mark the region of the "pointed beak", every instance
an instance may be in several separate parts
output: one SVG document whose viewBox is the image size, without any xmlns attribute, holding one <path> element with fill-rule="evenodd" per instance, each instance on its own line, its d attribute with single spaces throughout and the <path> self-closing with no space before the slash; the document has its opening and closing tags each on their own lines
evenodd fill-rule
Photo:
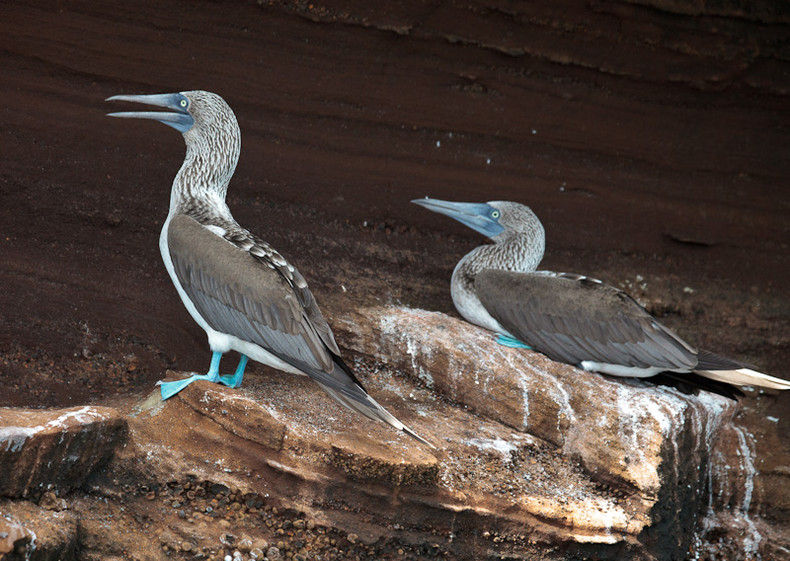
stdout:
<svg viewBox="0 0 790 561">
<path fill-rule="evenodd" d="M 425 198 L 410 201 L 434 212 L 448 216 L 486 236 L 492 238 L 502 233 L 505 229 L 499 222 L 500 212 L 488 203 L 474 203 L 454 202 Z"/>
<path fill-rule="evenodd" d="M 194 124 L 194 118 L 188 113 L 189 101 L 184 95 L 179 93 L 171 94 L 139 95 L 117 95 L 109 97 L 104 101 L 125 101 L 161 107 L 171 110 L 171 112 L 156 112 L 150 111 L 109 113 L 108 116 L 123 118 L 151 119 L 161 122 L 183 133 L 187 132 Z"/>
</svg>

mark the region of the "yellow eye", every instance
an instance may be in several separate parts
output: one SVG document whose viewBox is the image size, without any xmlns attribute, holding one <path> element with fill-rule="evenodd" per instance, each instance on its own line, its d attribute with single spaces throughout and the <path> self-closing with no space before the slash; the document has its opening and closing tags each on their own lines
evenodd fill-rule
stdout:
<svg viewBox="0 0 790 561">
<path fill-rule="evenodd" d="M 500 216 L 500 212 L 497 210 L 495 210 L 491 212 L 491 217 L 495 219 L 498 219 Z"/>
<path fill-rule="evenodd" d="M 186 108 L 188 104 L 188 103 L 186 99 L 182 99 L 180 102 L 180 105 L 182 108 Z"/>
</svg>

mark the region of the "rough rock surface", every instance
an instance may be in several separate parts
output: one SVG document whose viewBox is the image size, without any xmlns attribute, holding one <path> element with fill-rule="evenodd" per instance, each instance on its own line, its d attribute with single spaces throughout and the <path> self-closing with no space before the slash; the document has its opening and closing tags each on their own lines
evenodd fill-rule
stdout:
<svg viewBox="0 0 790 561">
<path fill-rule="evenodd" d="M 82 485 L 96 468 L 107 461 L 126 434 L 126 422 L 116 410 L 108 407 L 85 406 L 58 410 L 43 410 L 0 408 L 0 464 L 3 468 L 0 480 L 0 496 L 11 497 L 38 497 L 44 492 L 52 489 L 65 493 Z"/>
<path fill-rule="evenodd" d="M 691 396 L 647 382 L 603 376 L 553 362 L 539 353 L 497 345 L 492 333 L 443 314 L 388 306 L 344 317 L 338 324 L 350 330 L 350 345 L 413 375 L 423 383 L 476 412 L 552 443 L 565 455 L 575 459 L 595 479 L 640 500 L 641 510 L 632 506 L 624 532 L 632 532 L 647 543 L 677 544 L 676 556 L 687 550 L 701 512 L 732 507 L 713 500 L 715 486 L 725 484 L 751 486 L 754 469 L 748 460 L 753 454 L 743 442 L 744 431 L 731 423 L 738 406 L 735 401 L 703 391 Z M 727 483 L 715 483 L 723 474 L 720 463 L 725 459 L 741 476 L 723 478 Z M 749 500 L 736 500 L 738 510 L 744 510 L 743 518 L 748 518 Z M 617 526 L 617 511 L 601 515 L 613 527 Z M 734 433 L 740 437 L 734 449 L 727 440 Z M 733 489 L 716 494 L 731 498 Z M 744 538 L 749 547 L 754 536 Z"/>
<path fill-rule="evenodd" d="M 157 391 L 128 409 L 130 444 L 118 449 L 112 463 L 89 483 L 90 493 L 79 492 L 60 502 L 52 493 L 42 496 L 38 505 L 56 511 L 79 510 L 80 544 L 91 559 L 133 547 L 152 520 L 168 520 L 148 554 L 220 556 L 243 540 L 250 552 L 257 541 L 294 554 L 303 550 L 329 560 L 349 556 L 420 559 L 427 553 L 465 559 L 535 556 L 547 560 L 585 557 L 671 560 L 705 552 L 708 537 L 726 541 L 731 550 L 758 553 L 757 544 L 765 540 L 781 551 L 773 531 L 749 516 L 755 466 L 746 432 L 732 423 L 736 403 L 712 394 L 689 395 L 643 382 L 606 378 L 551 361 L 533 352 L 497 346 L 491 333 L 441 313 L 386 306 L 347 314 L 336 323 L 341 338 L 371 355 L 358 355 L 355 365 L 374 397 L 437 446 L 434 451 L 381 424 L 363 419 L 335 404 L 310 380 L 277 372 L 249 378 L 240 391 L 198 381 L 163 404 Z M 101 522 L 116 515 L 135 523 L 109 550 Z M 111 497 L 122 506 L 119 513 L 96 497 Z M 342 544 L 319 538 L 343 532 Z M 71 525 L 58 523 L 62 535 L 74 535 Z"/>
<path fill-rule="evenodd" d="M 645 382 L 601 376 L 557 363 L 536 352 L 496 345 L 492 333 L 441 313 L 391 307 L 363 311 L 340 323 L 353 326 L 355 351 L 371 353 L 378 360 L 392 363 L 396 368 L 413 373 L 428 386 L 483 415 L 550 442 L 570 456 L 579 459 L 587 470 L 608 483 L 637 490 L 642 496 L 656 498 L 661 491 L 676 487 L 677 480 L 698 480 L 706 474 L 707 457 L 720 427 L 731 420 L 736 408 L 735 401 L 704 392 L 692 397 Z"/>
<path fill-rule="evenodd" d="M 55 510 L 36 505 L 27 501 L 0 501 L 0 561 L 70 561 L 77 559 L 78 537 L 78 523 L 75 513 L 60 509 Z"/>
<path fill-rule="evenodd" d="M 461 559 L 530 553 L 557 560 L 585 554 L 614 559 L 626 552 L 633 558 L 671 559 L 689 547 L 698 513 L 707 511 L 708 461 L 703 446 L 708 446 L 728 406 L 714 399 L 714 406 L 691 408 L 691 398 L 661 396 L 653 402 L 643 396 L 650 388 L 622 386 L 622 391 L 653 406 L 651 414 L 630 417 L 583 436 L 589 440 L 604 437 L 612 441 L 611 464 L 597 456 L 595 473 L 584 466 L 585 451 L 571 448 L 571 452 L 530 434 L 447 401 L 409 378 L 418 371 L 405 368 L 406 378 L 394 369 L 374 369 L 365 377 L 374 395 L 400 418 L 438 445 L 437 451 L 421 446 L 386 426 L 361 419 L 333 403 L 308 380 L 277 373 L 253 379 L 239 392 L 200 381 L 163 405 L 155 392 L 130 420 L 134 445 L 121 451 L 114 472 L 130 472 L 127 462 L 136 463 L 143 457 L 151 491 L 175 471 L 195 481 L 217 481 L 242 493 L 271 498 L 270 506 L 304 513 L 314 524 L 339 526 L 370 546 L 378 557 L 391 552 L 388 539 L 415 554 L 424 543 L 434 542 L 437 550 Z M 622 449 L 637 433 L 645 436 L 643 457 L 631 461 L 639 466 L 626 474 L 647 474 L 647 482 L 624 482 Z M 529 382 L 540 384 L 565 366 L 548 363 L 541 365 L 543 374 Z M 473 362 L 481 347 L 454 353 L 454 359 Z M 432 351 L 415 339 L 411 348 L 417 360 Z M 374 312 L 366 324 L 357 323 L 358 336 L 383 318 Z M 576 426 L 575 414 L 566 424 L 562 436 L 590 429 Z M 410 327 L 429 336 L 432 325 L 423 318 Z M 508 376 L 513 361 L 492 368 L 492 375 Z M 445 315 L 442 320 L 454 325 L 460 335 L 466 325 Z M 678 437 L 683 445 L 679 452 L 668 443 L 667 437 Z M 475 383 L 472 377 L 455 380 L 459 388 Z M 562 546 L 553 555 L 548 543 Z M 677 480 L 689 478 L 682 487 Z"/>
</svg>

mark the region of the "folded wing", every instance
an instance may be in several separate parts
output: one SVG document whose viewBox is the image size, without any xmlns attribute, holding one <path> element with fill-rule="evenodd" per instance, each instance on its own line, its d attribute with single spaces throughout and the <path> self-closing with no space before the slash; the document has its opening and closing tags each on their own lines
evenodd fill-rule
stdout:
<svg viewBox="0 0 790 561">
<path fill-rule="evenodd" d="M 476 294 L 487 311 L 514 336 L 555 360 L 576 365 L 584 361 L 640 368 L 656 367 L 668 370 L 693 370 L 697 363 L 696 350 L 662 325 L 624 292 L 595 280 L 576 275 L 544 272 L 525 273 L 491 270 L 479 272 L 475 280 Z"/>
<path fill-rule="evenodd" d="M 186 215 L 176 215 L 168 226 L 168 245 L 176 274 L 182 286 L 200 314 L 214 330 L 257 345 L 310 377 L 339 402 L 371 419 L 383 421 L 421 441 L 426 442 L 404 425 L 369 396 L 360 382 L 343 362 L 331 331 L 301 274 L 256 238 L 245 239 L 246 250 L 214 233 Z"/>
</svg>

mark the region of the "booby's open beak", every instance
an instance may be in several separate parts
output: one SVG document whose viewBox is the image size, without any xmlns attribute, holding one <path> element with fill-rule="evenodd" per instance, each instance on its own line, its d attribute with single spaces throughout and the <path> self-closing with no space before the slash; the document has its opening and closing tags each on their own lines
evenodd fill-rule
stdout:
<svg viewBox="0 0 790 561">
<path fill-rule="evenodd" d="M 194 124 L 194 120 L 188 111 L 190 100 L 179 92 L 170 94 L 138 95 L 117 95 L 109 97 L 104 101 L 126 101 L 161 107 L 172 110 L 172 112 L 153 112 L 149 111 L 108 113 L 108 116 L 126 118 L 152 119 L 163 123 L 183 133 L 187 132 Z"/>
<path fill-rule="evenodd" d="M 474 203 L 454 202 L 425 198 L 410 201 L 434 212 L 448 216 L 458 221 L 480 233 L 492 239 L 503 232 L 505 228 L 499 223 L 500 211 L 488 203 Z"/>
</svg>

